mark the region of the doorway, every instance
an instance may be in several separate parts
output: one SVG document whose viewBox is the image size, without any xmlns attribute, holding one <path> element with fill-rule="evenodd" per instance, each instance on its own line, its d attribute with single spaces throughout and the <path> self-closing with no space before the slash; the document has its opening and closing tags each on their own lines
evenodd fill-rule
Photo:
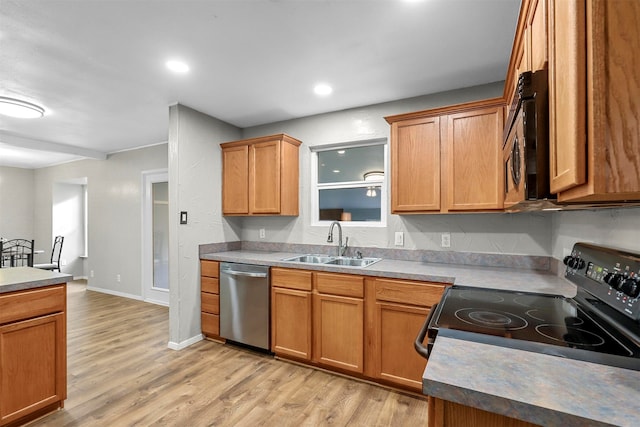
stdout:
<svg viewBox="0 0 640 427">
<path fill-rule="evenodd" d="M 142 173 L 143 179 L 143 239 L 142 246 L 143 250 L 142 263 L 143 297 L 146 302 L 169 306 L 169 217 L 168 188 L 168 171 L 162 170 L 146 171 Z"/>
</svg>

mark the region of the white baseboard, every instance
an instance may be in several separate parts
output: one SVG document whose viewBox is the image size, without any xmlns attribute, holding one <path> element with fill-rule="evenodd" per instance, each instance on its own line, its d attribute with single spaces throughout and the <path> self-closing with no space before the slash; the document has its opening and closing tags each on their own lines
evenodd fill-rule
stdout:
<svg viewBox="0 0 640 427">
<path fill-rule="evenodd" d="M 168 344 L 168 348 L 175 350 L 181 350 L 204 339 L 204 336 L 201 334 L 199 334 L 195 336 L 179 343 L 177 343 L 170 341 Z"/>
<path fill-rule="evenodd" d="M 89 290 L 103 293 L 118 296 L 142 301 L 143 299 L 141 296 L 137 295 L 130 294 L 103 288 L 96 287 L 88 285 L 87 286 L 86 290 Z"/>
<path fill-rule="evenodd" d="M 169 307 L 169 304 L 163 301 L 147 298 L 143 300 L 145 301 L 144 302 L 150 303 L 167 307 Z"/>
</svg>

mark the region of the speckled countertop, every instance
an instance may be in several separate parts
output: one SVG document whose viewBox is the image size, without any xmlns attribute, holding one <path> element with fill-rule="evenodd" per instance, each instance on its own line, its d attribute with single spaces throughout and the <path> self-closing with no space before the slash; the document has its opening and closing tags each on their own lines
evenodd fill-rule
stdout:
<svg viewBox="0 0 640 427">
<path fill-rule="evenodd" d="M 72 275 L 45 270 L 29 267 L 15 267 L 11 268 L 4 268 L 0 269 L 0 293 L 4 293 L 41 287 L 53 285 L 67 282 L 72 279 Z"/>
<path fill-rule="evenodd" d="M 546 271 L 496 267 L 470 266 L 384 259 L 365 268 L 355 267 L 335 266 L 284 261 L 282 260 L 301 254 L 297 253 L 238 250 L 237 251 L 217 252 L 201 254 L 199 258 L 220 261 L 245 263 L 303 269 L 384 277 L 447 283 L 461 285 L 532 292 L 556 294 L 571 297 L 575 296 L 576 288 L 571 282 Z"/>
<path fill-rule="evenodd" d="M 640 372 L 636 371 L 491 345 L 438 336 L 423 376 L 423 392 L 432 396 L 546 426 L 580 427 L 591 426 L 640 426 L 638 399 L 640 395 Z"/>
</svg>

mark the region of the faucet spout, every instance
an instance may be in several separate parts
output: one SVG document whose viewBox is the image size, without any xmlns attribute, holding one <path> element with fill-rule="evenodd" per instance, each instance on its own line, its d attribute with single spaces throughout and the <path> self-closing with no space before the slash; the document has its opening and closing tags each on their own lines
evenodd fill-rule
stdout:
<svg viewBox="0 0 640 427">
<path fill-rule="evenodd" d="M 330 226 L 327 242 L 332 243 L 333 241 L 333 231 L 336 224 L 338 228 L 338 237 L 337 256 L 343 256 L 346 250 L 348 242 L 348 236 L 343 246 L 342 239 L 342 227 L 338 221 L 333 221 Z"/>
</svg>

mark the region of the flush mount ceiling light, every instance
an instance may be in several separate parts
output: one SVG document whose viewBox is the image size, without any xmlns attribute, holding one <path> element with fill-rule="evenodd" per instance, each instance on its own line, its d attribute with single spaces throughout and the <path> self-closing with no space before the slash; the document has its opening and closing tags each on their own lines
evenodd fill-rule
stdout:
<svg viewBox="0 0 640 427">
<path fill-rule="evenodd" d="M 384 177 L 384 172 L 382 171 L 371 171 L 364 174 L 364 180 L 367 181 L 379 181 L 383 179 Z"/>
<path fill-rule="evenodd" d="M 165 65 L 168 69 L 174 72 L 179 73 L 186 73 L 190 70 L 189 66 L 185 63 L 181 61 L 175 60 L 168 60 Z"/>
<path fill-rule="evenodd" d="M 45 110 L 41 107 L 35 104 L 9 97 L 0 97 L 0 114 L 17 118 L 39 118 L 43 116 Z"/>
<path fill-rule="evenodd" d="M 319 83 L 321 84 L 317 84 L 314 88 L 314 93 L 317 95 L 322 96 L 326 96 L 332 93 L 333 90 L 332 87 L 327 84 L 323 83 Z"/>
</svg>

